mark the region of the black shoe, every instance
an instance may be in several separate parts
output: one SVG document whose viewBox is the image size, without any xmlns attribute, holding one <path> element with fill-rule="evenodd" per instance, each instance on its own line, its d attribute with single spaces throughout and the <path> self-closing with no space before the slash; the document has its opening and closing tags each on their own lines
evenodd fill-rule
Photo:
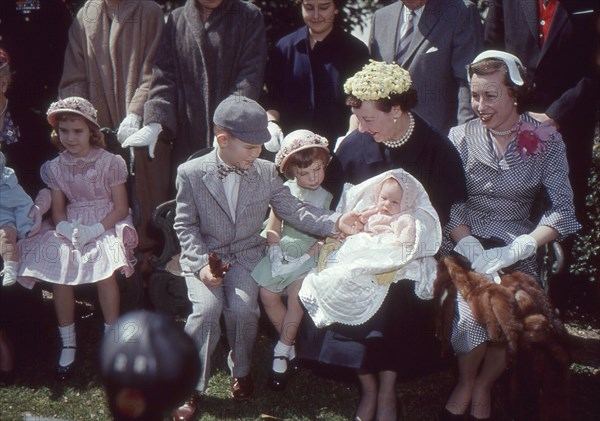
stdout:
<svg viewBox="0 0 600 421">
<path fill-rule="evenodd" d="M 55 379 L 62 382 L 72 377 L 75 370 L 75 360 L 67 366 L 62 366 L 58 363 L 55 374 Z M 61 349 L 76 349 L 76 346 L 65 346 Z"/>
<path fill-rule="evenodd" d="M 276 372 L 271 368 L 269 376 L 268 383 L 269 388 L 275 391 L 282 391 L 285 389 L 288 382 L 291 377 L 298 372 L 300 368 L 299 363 L 297 358 L 290 360 L 284 356 L 274 356 L 273 360 L 277 359 L 281 359 L 286 361 L 286 371 L 282 373 Z"/>
<path fill-rule="evenodd" d="M 288 360 L 287 364 L 288 366 L 288 372 L 290 372 L 290 377 L 297 373 L 300 369 L 300 363 L 298 359 L 299 358 L 293 358 L 295 359 Z"/>
</svg>

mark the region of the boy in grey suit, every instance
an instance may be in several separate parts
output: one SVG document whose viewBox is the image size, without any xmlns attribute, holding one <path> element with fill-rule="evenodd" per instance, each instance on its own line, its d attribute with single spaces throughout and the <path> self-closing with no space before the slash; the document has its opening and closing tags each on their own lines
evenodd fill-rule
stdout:
<svg viewBox="0 0 600 421">
<path fill-rule="evenodd" d="M 223 313 L 230 350 L 228 361 L 232 376 L 231 394 L 234 399 L 247 399 L 253 394 L 253 385 L 250 376 L 251 357 L 258 326 L 259 309 L 257 300 L 258 286 L 249 274 L 264 255 L 265 241 L 259 234 L 270 205 L 283 220 L 299 229 L 320 236 L 330 236 L 341 231 L 350 235 L 363 227 L 356 213 L 342 215 L 308 205 L 295 198 L 283 184 L 274 164 L 258 158 L 263 144 L 270 139 L 266 111 L 253 100 L 235 95 L 227 98 L 218 105 L 213 118 L 217 149 L 206 155 L 179 165 L 177 176 L 176 214 L 174 227 L 181 245 L 181 267 L 187 274 L 188 296 L 194 308 L 186 323 L 186 331 L 195 340 L 200 352 L 202 371 L 197 391 L 201 393 L 206 389 L 210 371 L 210 358 L 220 338 L 219 318 Z M 214 252 L 226 263 L 231 263 L 231 268 L 222 278 L 213 276 L 207 264 L 209 252 Z M 197 411 L 197 393 L 180 409 L 181 416 Z M 184 416 L 175 419 L 192 419 Z"/>
</svg>

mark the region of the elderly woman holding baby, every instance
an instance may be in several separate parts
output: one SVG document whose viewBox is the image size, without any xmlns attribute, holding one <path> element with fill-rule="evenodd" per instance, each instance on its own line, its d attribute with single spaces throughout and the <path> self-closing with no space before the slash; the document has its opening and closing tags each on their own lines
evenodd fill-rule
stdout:
<svg viewBox="0 0 600 421">
<path fill-rule="evenodd" d="M 327 171 L 326 186 L 339 198 L 344 183 L 357 184 L 392 169 L 402 169 L 411 174 L 422 184 L 442 224 L 447 223 L 452 204 L 466 200 L 466 190 L 463 169 L 456 150 L 445 136 L 412 111 L 417 101 L 416 91 L 411 88 L 411 78 L 407 71 L 394 64 L 371 62 L 346 82 L 344 88 L 347 95 L 347 103 L 358 120 L 359 127 L 342 141 Z M 375 315 L 361 325 L 351 326 L 338 323 L 319 330 L 308 317 L 297 345 L 299 357 L 354 369 L 357 373 L 360 385 L 360 399 L 355 414 L 357 420 L 385 419 L 392 420 L 397 419 L 397 402 L 395 384 L 397 377 L 405 378 L 415 374 L 415 370 L 435 367 L 437 349 L 433 336 L 433 306 L 431 300 L 420 299 L 415 293 L 415 282 L 407 279 L 392 283 L 381 306 Z M 434 254 L 440 244 L 431 244 Z"/>
</svg>

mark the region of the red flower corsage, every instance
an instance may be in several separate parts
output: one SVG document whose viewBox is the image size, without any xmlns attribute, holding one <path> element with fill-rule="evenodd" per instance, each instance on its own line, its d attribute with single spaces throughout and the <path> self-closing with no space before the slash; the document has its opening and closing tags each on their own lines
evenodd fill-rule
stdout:
<svg viewBox="0 0 600 421">
<path fill-rule="evenodd" d="M 517 134 L 517 149 L 522 159 L 526 160 L 528 157 L 544 151 L 547 147 L 546 142 L 553 138 L 556 132 L 556 127 L 548 122 L 545 122 L 536 127 L 535 124 L 527 122 L 521 122 Z"/>
</svg>

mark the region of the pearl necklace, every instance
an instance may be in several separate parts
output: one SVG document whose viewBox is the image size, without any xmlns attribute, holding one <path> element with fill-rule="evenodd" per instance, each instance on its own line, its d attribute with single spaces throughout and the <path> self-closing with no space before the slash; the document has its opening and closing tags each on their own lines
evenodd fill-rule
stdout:
<svg viewBox="0 0 600 421">
<path fill-rule="evenodd" d="M 412 113 L 408 112 L 409 120 L 409 125 L 404 135 L 398 140 L 383 141 L 382 143 L 391 148 L 397 148 L 401 146 L 407 142 L 412 134 L 414 129 L 415 121 Z"/>
<path fill-rule="evenodd" d="M 519 115 L 519 119 L 516 124 L 512 126 L 509 130 L 503 131 L 499 131 L 492 129 L 487 129 L 495 136 L 506 136 L 511 134 L 517 131 L 521 122 L 521 119 Z"/>
</svg>

